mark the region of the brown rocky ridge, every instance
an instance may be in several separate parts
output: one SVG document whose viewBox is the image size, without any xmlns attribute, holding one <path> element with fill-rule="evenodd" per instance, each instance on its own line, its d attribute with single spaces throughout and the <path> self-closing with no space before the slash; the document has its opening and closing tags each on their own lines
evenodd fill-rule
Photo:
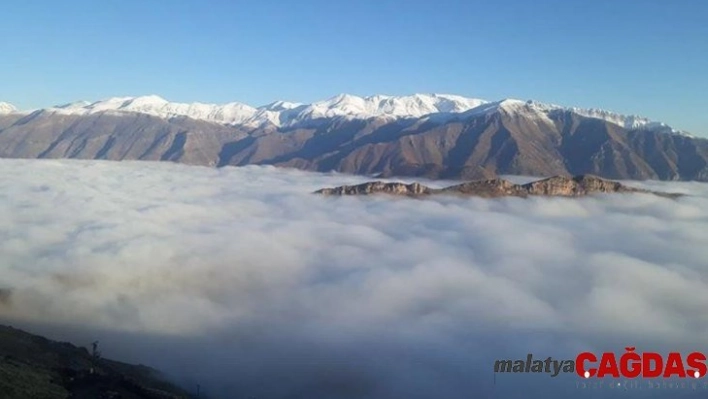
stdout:
<svg viewBox="0 0 708 399">
<path fill-rule="evenodd" d="M 440 194 L 447 194 L 488 198 L 507 197 L 551 196 L 558 197 L 579 197 L 597 193 L 647 193 L 669 198 L 678 198 L 684 194 L 658 192 L 625 186 L 619 182 L 605 179 L 591 175 L 579 175 L 574 177 L 556 176 L 523 184 L 516 184 L 500 178 L 472 181 L 439 189 L 435 189 L 416 183 L 409 183 L 374 181 L 361 184 L 320 189 L 314 193 L 331 196 L 385 194 L 416 197 Z"/>
</svg>

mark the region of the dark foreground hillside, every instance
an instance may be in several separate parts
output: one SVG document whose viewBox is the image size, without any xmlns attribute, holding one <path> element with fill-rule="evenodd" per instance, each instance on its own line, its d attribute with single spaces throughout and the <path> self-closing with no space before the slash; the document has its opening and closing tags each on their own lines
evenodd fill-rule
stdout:
<svg viewBox="0 0 708 399">
<path fill-rule="evenodd" d="M 0 399 L 104 399 L 162 399 L 193 398 L 190 394 L 163 380 L 156 370 L 140 365 L 132 365 L 92 356 L 86 348 L 80 348 L 68 343 L 60 343 L 7 326 L 0 326 Z"/>
</svg>

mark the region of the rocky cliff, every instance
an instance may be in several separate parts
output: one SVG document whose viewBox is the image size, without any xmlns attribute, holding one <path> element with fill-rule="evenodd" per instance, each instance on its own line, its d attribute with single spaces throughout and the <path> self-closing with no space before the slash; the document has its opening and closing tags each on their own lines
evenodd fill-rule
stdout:
<svg viewBox="0 0 708 399">
<path fill-rule="evenodd" d="M 433 190 L 418 183 L 407 184 L 401 183 L 387 183 L 380 181 L 374 181 L 357 185 L 336 187 L 319 190 L 317 193 L 327 195 L 366 195 L 382 193 L 388 194 L 399 195 L 413 196 L 431 194 Z"/>
<path fill-rule="evenodd" d="M 433 189 L 417 183 L 406 184 L 394 182 L 388 183 L 376 181 L 350 186 L 343 186 L 322 189 L 315 192 L 317 194 L 338 196 L 345 195 L 362 195 L 385 194 L 419 197 L 440 194 L 483 197 L 487 198 L 506 197 L 552 196 L 557 197 L 577 197 L 600 193 L 648 193 L 676 199 L 682 194 L 655 192 L 626 186 L 618 182 L 604 179 L 590 175 L 581 175 L 573 177 L 557 176 L 520 185 L 501 179 L 491 179 L 469 182 L 438 189 Z"/>
</svg>

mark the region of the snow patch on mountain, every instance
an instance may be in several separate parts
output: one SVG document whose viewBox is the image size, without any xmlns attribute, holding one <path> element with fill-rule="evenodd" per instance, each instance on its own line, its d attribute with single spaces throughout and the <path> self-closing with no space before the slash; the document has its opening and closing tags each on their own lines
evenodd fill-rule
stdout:
<svg viewBox="0 0 708 399">
<path fill-rule="evenodd" d="M 8 114 L 12 113 L 17 112 L 17 108 L 11 104 L 6 102 L 0 102 L 0 114 Z"/>
</svg>

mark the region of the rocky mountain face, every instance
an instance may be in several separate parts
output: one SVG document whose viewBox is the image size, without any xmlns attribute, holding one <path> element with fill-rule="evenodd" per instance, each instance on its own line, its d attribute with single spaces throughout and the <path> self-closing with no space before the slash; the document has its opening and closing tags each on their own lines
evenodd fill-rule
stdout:
<svg viewBox="0 0 708 399">
<path fill-rule="evenodd" d="M 237 128 L 186 118 L 175 118 L 167 120 L 154 116 L 137 113 L 119 115 L 107 113 L 83 116 L 61 115 L 42 111 L 22 117 L 14 115 L 0 116 L 0 157 L 9 158 L 63 158 L 86 159 L 129 160 L 172 161 L 198 165 L 217 166 L 220 149 L 231 143 L 247 137 L 247 133 Z"/>
<path fill-rule="evenodd" d="M 235 103 L 221 106 L 173 104 L 152 98 L 112 100 L 94 104 L 79 103 L 56 108 L 22 113 L 7 105 L 0 115 L 0 158 L 60 158 L 169 161 L 211 166 L 263 164 L 325 172 L 334 171 L 383 177 L 402 176 L 453 179 L 491 179 L 502 174 L 541 176 L 591 174 L 611 179 L 708 180 L 708 140 L 687 135 L 662 124 L 637 117 L 628 117 L 602 111 L 584 110 L 513 100 L 494 102 L 441 95 L 396 98 L 383 96 L 363 98 L 340 96 L 327 101 L 308 105 L 278 102 L 258 109 Z"/>
<path fill-rule="evenodd" d="M 431 194 L 435 191 L 418 183 L 407 184 L 394 182 L 390 183 L 386 183 L 381 181 L 375 181 L 356 185 L 335 187 L 318 190 L 316 193 L 326 195 L 356 195 L 387 194 L 409 196 L 414 196 Z"/>
<path fill-rule="evenodd" d="M 369 182 L 357 185 L 326 188 L 317 191 L 314 193 L 329 196 L 385 194 L 418 197 L 439 194 L 469 196 L 489 198 L 506 197 L 552 196 L 565 197 L 579 197 L 599 193 L 648 193 L 676 199 L 680 194 L 656 192 L 625 186 L 618 182 L 612 181 L 589 175 L 580 175 L 573 177 L 557 176 L 520 185 L 512 183 L 503 179 L 491 179 L 468 182 L 439 189 L 433 189 L 417 183 L 406 184 L 394 182 L 388 183 L 380 181 Z"/>
</svg>

